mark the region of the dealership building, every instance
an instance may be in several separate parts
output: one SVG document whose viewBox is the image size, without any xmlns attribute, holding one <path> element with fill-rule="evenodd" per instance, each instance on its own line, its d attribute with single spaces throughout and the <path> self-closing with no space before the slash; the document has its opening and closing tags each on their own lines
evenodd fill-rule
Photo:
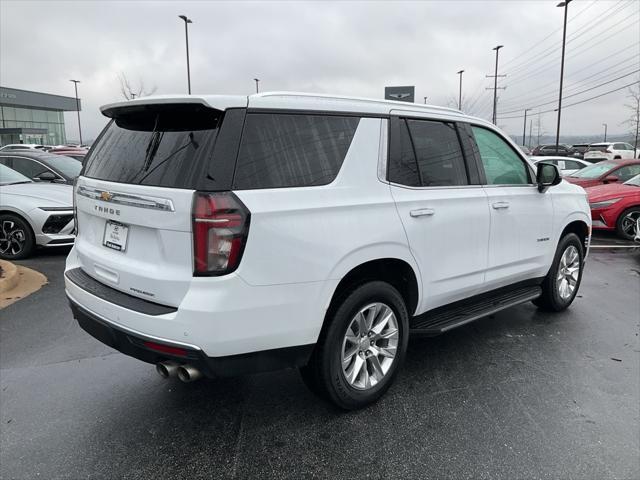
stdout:
<svg viewBox="0 0 640 480">
<path fill-rule="evenodd" d="M 81 111 L 79 99 L 76 103 L 76 98 L 10 88 L 0 87 L 0 146 L 8 144 L 23 143 L 34 143 L 48 145 L 58 145 L 66 143 L 64 116 L 64 111 Z"/>
</svg>

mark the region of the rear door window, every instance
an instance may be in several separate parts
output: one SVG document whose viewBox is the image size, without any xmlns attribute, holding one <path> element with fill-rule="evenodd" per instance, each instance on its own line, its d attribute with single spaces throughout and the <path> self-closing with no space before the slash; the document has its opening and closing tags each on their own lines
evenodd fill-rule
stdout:
<svg viewBox="0 0 640 480">
<path fill-rule="evenodd" d="M 51 172 L 51 170 L 42 164 L 33 160 L 25 158 L 17 157 L 12 158 L 12 168 L 15 170 L 32 179 L 37 178 L 42 174 L 46 172 Z"/>
<path fill-rule="evenodd" d="M 359 122 L 359 117 L 305 114 L 248 113 L 239 150 L 233 184 L 233 188 L 240 190 L 291 187 L 316 186 L 329 184 L 336 178 L 352 141 Z"/>
<path fill-rule="evenodd" d="M 122 183 L 181 188 L 198 188 L 204 183 L 207 175 L 215 175 L 208 169 L 221 118 L 221 112 L 199 105 L 163 105 L 159 104 L 122 110 L 106 128 L 96 145 L 91 149 L 83 175 L 97 179 Z"/>
</svg>

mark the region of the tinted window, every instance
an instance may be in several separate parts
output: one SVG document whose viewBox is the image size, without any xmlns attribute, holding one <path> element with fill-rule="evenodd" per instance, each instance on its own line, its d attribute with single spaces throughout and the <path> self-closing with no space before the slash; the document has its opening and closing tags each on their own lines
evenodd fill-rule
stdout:
<svg viewBox="0 0 640 480">
<path fill-rule="evenodd" d="M 398 141 L 398 147 L 397 154 L 397 158 L 391 158 L 389 162 L 389 169 L 388 178 L 391 182 L 404 185 L 417 187 L 421 185 L 420 176 L 412 142 L 405 120 L 399 120 L 400 128 L 398 138 L 391 141 Z"/>
<path fill-rule="evenodd" d="M 326 185 L 336 178 L 352 140 L 360 118 L 335 116 L 274 114 L 248 114 L 240 146 L 234 179 L 234 189 L 251 189 Z"/>
<path fill-rule="evenodd" d="M 528 170 L 523 161 L 507 143 L 503 139 L 493 132 L 484 128 L 473 126 L 472 128 L 477 145 L 479 150 L 482 163 L 484 168 L 487 184 L 494 185 L 526 184 L 530 183 L 529 178 Z"/>
<path fill-rule="evenodd" d="M 74 159 L 70 157 L 61 155 L 51 155 L 46 157 L 47 161 L 51 167 L 57 170 L 61 173 L 68 178 L 73 179 L 78 176 L 82 167 L 81 163 Z"/>
<path fill-rule="evenodd" d="M 422 186 L 447 186 L 468 184 L 463 156 L 457 133 L 453 124 L 435 121 L 407 120 L 407 123 L 415 151 Z"/>
<path fill-rule="evenodd" d="M 30 178 L 35 178 L 39 177 L 42 173 L 47 172 L 51 172 L 51 170 L 43 165 L 35 161 L 30 159 L 14 157 L 12 160 L 12 168 L 17 171 Z"/>
<path fill-rule="evenodd" d="M 203 178 L 212 172 L 207 171 L 220 120 L 220 112 L 198 105 L 154 105 L 139 107 L 122 111 L 107 127 L 87 158 L 85 176 L 116 182 L 184 188 L 197 188 Z"/>
<path fill-rule="evenodd" d="M 622 167 L 615 171 L 611 172 L 611 175 L 617 176 L 620 182 L 624 182 L 639 174 L 640 174 L 640 165 L 627 165 L 629 166 Z"/>
</svg>

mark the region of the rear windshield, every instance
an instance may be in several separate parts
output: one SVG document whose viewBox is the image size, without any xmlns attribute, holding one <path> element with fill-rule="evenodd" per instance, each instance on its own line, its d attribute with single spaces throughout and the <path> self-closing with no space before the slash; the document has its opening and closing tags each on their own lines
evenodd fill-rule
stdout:
<svg viewBox="0 0 640 480">
<path fill-rule="evenodd" d="M 199 105 L 154 105 L 131 108 L 119 113 L 108 125 L 95 146 L 91 149 L 83 175 L 97 179 L 122 183 L 193 189 L 198 188 L 207 170 L 221 119 L 221 112 Z"/>
<path fill-rule="evenodd" d="M 588 151 L 595 151 L 604 152 L 607 150 L 608 146 L 609 145 L 591 145 L 590 147 L 589 145 Z"/>
</svg>

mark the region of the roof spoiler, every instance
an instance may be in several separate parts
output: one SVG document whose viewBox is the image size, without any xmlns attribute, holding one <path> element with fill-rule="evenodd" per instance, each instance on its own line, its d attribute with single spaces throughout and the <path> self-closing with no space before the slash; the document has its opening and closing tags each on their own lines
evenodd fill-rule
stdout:
<svg viewBox="0 0 640 480">
<path fill-rule="evenodd" d="M 216 95 L 207 96 L 167 95 L 151 96 L 132 100 L 113 103 L 100 107 L 101 113 L 107 117 L 112 118 L 116 118 L 119 114 L 132 112 L 138 110 L 143 110 L 147 107 L 155 105 L 161 106 L 182 105 L 199 105 L 203 107 L 221 111 L 231 108 L 247 108 L 248 100 L 246 96 Z"/>
</svg>

